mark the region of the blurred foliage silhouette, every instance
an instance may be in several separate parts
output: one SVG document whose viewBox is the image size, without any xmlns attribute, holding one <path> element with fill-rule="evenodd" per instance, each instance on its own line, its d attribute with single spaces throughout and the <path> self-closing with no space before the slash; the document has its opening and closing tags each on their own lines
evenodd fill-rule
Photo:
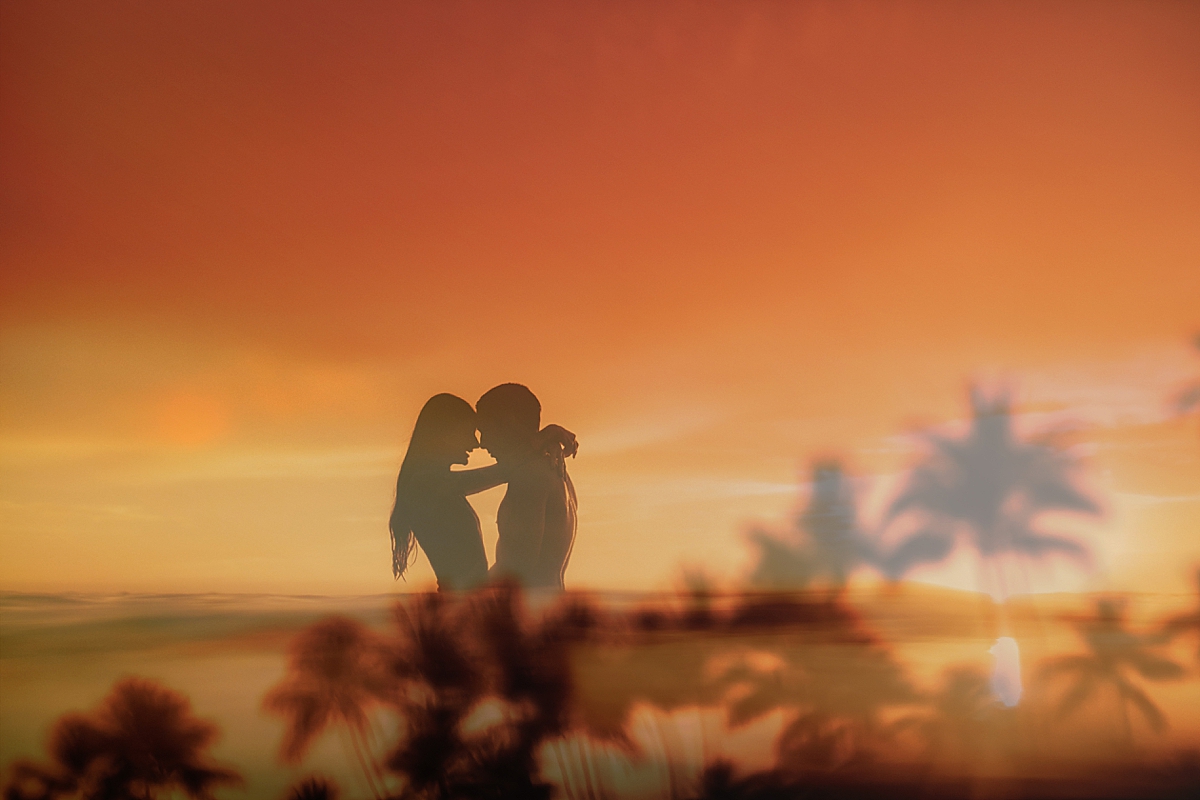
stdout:
<svg viewBox="0 0 1200 800">
<path fill-rule="evenodd" d="M 795 519 L 791 530 L 779 536 L 761 528 L 752 529 L 749 533 L 750 542 L 758 551 L 758 559 L 749 580 L 752 586 L 767 589 L 803 589 L 819 581 L 836 590 L 843 590 L 851 573 L 860 565 L 874 565 L 878 561 L 874 543 L 859 525 L 853 487 L 845 475 L 842 465 L 836 459 L 815 462 L 812 472 L 812 490 L 808 505 Z"/>
<path fill-rule="evenodd" d="M 779 766 L 794 771 L 844 769 L 872 758 L 871 748 L 879 744 L 887 733 L 879 715 L 887 708 L 913 702 L 918 698 L 884 645 L 867 632 L 858 617 L 832 595 L 827 599 L 774 598 L 768 603 L 758 599 L 740 608 L 732 621 L 745 631 L 750 620 L 775 618 L 778 632 L 800 629 L 806 635 L 796 640 L 773 641 L 774 637 L 747 641 L 738 655 L 743 656 L 719 676 L 719 685 L 736 691 L 727 708 L 731 725 L 745 724 L 779 708 L 797 712 L 794 719 L 783 729 L 778 745 Z"/>
<path fill-rule="evenodd" d="M 885 529 L 905 517 L 912 518 L 915 527 L 883 559 L 884 572 L 897 579 L 919 564 L 940 561 L 951 553 L 958 537 L 966 537 L 985 565 L 991 563 L 997 585 L 981 587 L 1004 598 L 1010 594 L 1003 571 L 993 560 L 1003 554 L 1037 558 L 1056 552 L 1084 562 L 1089 555 L 1085 546 L 1065 536 L 1041 532 L 1035 524 L 1044 512 L 1059 511 L 1098 516 L 1101 507 L 1075 484 L 1075 464 L 1069 456 L 1048 442 L 1018 442 L 1012 427 L 1009 396 L 1002 391 L 989 400 L 977 386 L 971 389 L 972 421 L 970 431 L 960 440 L 933 433 L 926 434 L 929 455 L 909 473 L 905 487 L 889 506 L 882 522 Z"/>
<path fill-rule="evenodd" d="M 344 727 L 349 737 L 351 747 L 368 783 L 377 796 L 381 796 L 371 758 L 369 713 L 372 707 L 386 701 L 391 688 L 384 666 L 382 644 L 375 635 L 359 622 L 343 617 L 333 617 L 314 624 L 293 642 L 288 677 L 263 697 L 263 708 L 286 718 L 288 724 L 280 758 L 293 764 L 301 760 L 314 739 L 330 725 L 336 723 Z"/>
<path fill-rule="evenodd" d="M 394 655 L 395 673 L 406 685 L 399 705 L 410 727 L 406 737 L 387 759 L 388 768 L 406 779 L 410 793 L 423 797 L 494 796 L 548 799 L 553 787 L 538 778 L 537 749 L 546 739 L 564 734 L 570 725 L 572 683 L 564 645 L 587 634 L 590 625 L 588 612 L 576 605 L 528 630 L 516 589 L 506 586 L 481 595 L 453 610 L 437 595 L 418 600 L 413 613 L 397 608 L 402 634 Z M 480 731 L 468 732 L 465 725 L 471 713 L 488 696 L 499 700 L 500 720 Z"/>
<path fill-rule="evenodd" d="M 1190 633 L 1197 638 L 1197 647 L 1196 658 L 1200 666 L 1200 568 L 1195 571 L 1196 595 L 1196 607 L 1190 612 L 1174 616 L 1168 619 L 1164 626 L 1165 637 L 1169 640 L 1186 633 Z"/>
<path fill-rule="evenodd" d="M 327 779 L 317 778 L 308 778 L 290 789 L 286 796 L 285 800 L 338 800 L 340 794 L 335 784 Z"/>
<path fill-rule="evenodd" d="M 919 732 L 931 754 L 942 754 L 949 749 L 960 749 L 967 752 L 978 750 L 978 745 L 987 738 L 989 731 L 989 717 L 1001 708 L 990 688 L 988 675 L 977 667 L 957 666 L 949 669 L 943 677 L 942 686 L 931 699 L 931 708 L 927 714 L 901 720 L 901 727 L 913 727 Z"/>
<path fill-rule="evenodd" d="M 288 724 L 281 755 L 287 760 L 299 759 L 314 736 L 332 722 L 340 722 L 349 732 L 369 786 L 379 796 L 397 796 L 390 787 L 399 784 L 404 797 L 443 798 L 470 796 L 549 798 L 553 787 L 539 777 L 538 750 L 548 739 L 564 736 L 575 723 L 570 646 L 589 640 L 597 615 L 585 601 L 573 597 L 557 606 L 535 623 L 523 609 L 520 592 L 510 586 L 501 586 L 464 599 L 442 594 L 416 596 L 411 603 L 395 606 L 396 629 L 390 636 L 378 635 L 349 620 L 334 618 L 314 625 L 297 639 L 288 676 L 265 697 L 264 706 L 285 716 Z M 401 739 L 379 757 L 371 732 L 371 713 L 376 707 L 398 715 L 403 722 Z"/>
<path fill-rule="evenodd" d="M 1089 617 L 1071 620 L 1088 651 L 1043 659 L 1033 700 L 1008 709 L 998 702 L 982 664 L 950 664 L 928 690 L 918 688 L 901 659 L 838 587 L 804 592 L 718 592 L 699 578 L 678 594 L 641 599 L 640 604 L 601 606 L 581 596 L 529 597 L 506 585 L 466 595 L 444 593 L 411 596 L 395 605 L 390 626 L 374 628 L 338 615 L 311 624 L 294 638 L 286 674 L 263 698 L 263 706 L 285 720 L 280 756 L 291 764 L 304 759 L 318 736 L 339 733 L 369 792 L 381 798 L 592 797 L 736 798 L 819 797 L 1063 796 L 1059 787 L 1120 787 L 1103 796 L 1170 797 L 1164 788 L 1186 785 L 1193 773 L 1185 756 L 1158 766 L 1124 755 L 1105 779 L 1054 771 L 1034 733 L 1054 730 L 1087 703 L 1091 714 L 1119 720 L 1130 742 L 1129 704 L 1156 730 L 1166 726 L 1165 714 L 1135 681 L 1181 678 L 1185 671 L 1160 653 L 1184 617 L 1167 618 L 1142 634 L 1128 631 L 1121 603 L 1106 599 Z M 49 764 L 13 763 L 5 800 L 44 798 L 209 797 L 212 788 L 237 778 L 203 758 L 216 730 L 191 718 L 184 699 L 145 682 L 127 681 L 93 715 L 66 714 L 53 729 Z M 753 730 L 767 731 L 758 748 L 771 755 L 769 767 L 743 773 L 721 744 Z M 287 798 L 305 800 L 338 796 L 337 784 L 313 777 L 290 787 Z M 1005 774 L 1047 774 L 1050 789 L 1009 790 Z M 875 598 L 891 605 L 901 598 L 892 587 Z M 696 593 L 703 596 L 704 622 L 698 626 Z M 1070 753 L 1069 737 L 1051 746 Z"/>
<path fill-rule="evenodd" d="M 1134 737 L 1127 706 L 1134 705 L 1154 731 L 1161 731 L 1168 725 L 1165 716 L 1144 691 L 1127 678 L 1126 671 L 1131 670 L 1148 680 L 1164 680 L 1180 678 L 1184 673 L 1182 666 L 1150 650 L 1159 637 L 1129 632 L 1125 626 L 1125 603 L 1114 599 L 1099 599 L 1094 616 L 1076 621 L 1075 626 L 1087 645 L 1089 652 L 1082 655 L 1068 655 L 1049 659 L 1039 668 L 1039 677 L 1045 680 L 1064 675 L 1073 677 L 1073 684 L 1063 695 L 1057 709 L 1058 718 L 1065 718 L 1073 713 L 1103 686 L 1109 686 L 1115 693 L 1126 740 L 1131 743 Z"/>
<path fill-rule="evenodd" d="M 501 586 L 464 599 L 428 594 L 396 607 L 395 635 L 377 637 L 345 619 L 324 620 L 297 638 L 289 674 L 266 696 L 265 706 L 284 714 L 288 722 L 282 754 L 295 760 L 324 726 L 336 720 L 356 734 L 360 760 L 374 760 L 365 738 L 370 710 L 379 705 L 403 719 L 401 739 L 364 772 L 381 795 L 436 798 L 465 796 L 550 797 L 553 787 L 540 776 L 542 747 L 576 732 L 635 751 L 626 726 L 634 707 L 641 702 L 663 710 L 700 705 L 722 706 L 732 689 L 743 695 L 729 706 L 730 725 L 739 726 L 777 709 L 801 712 L 781 740 L 781 758 L 795 768 L 838 768 L 865 754 L 867 741 L 879 730 L 878 713 L 885 704 L 909 702 L 916 698 L 885 649 L 835 597 L 753 596 L 724 614 L 705 606 L 705 624 L 698 626 L 694 599 L 680 611 L 662 610 L 651 627 L 636 610 L 624 620 L 604 619 L 587 600 L 567 596 L 536 618 L 524 611 L 519 591 Z M 733 656 L 729 666 L 715 675 L 705 668 L 719 653 Z M 767 671 L 755 667 L 755 655 L 770 651 L 778 662 Z M 780 648 L 779 633 L 800 630 L 809 635 Z M 672 735 L 664 727 L 659 734 L 669 752 Z M 683 780 L 676 775 L 674 795 L 684 791 Z"/>
<path fill-rule="evenodd" d="M 217 786 L 242 783 L 238 772 L 213 765 L 206 752 L 219 735 L 216 725 L 193 717 L 189 701 L 182 695 L 144 679 L 127 678 L 117 682 L 97 710 L 89 714 L 67 713 L 54 725 L 48 744 L 50 766 L 22 760 L 14 764 L 4 795 L 6 800 L 26 800 L 60 798 L 95 800 L 149 799 L 172 796 L 178 791 L 195 800 L 209 799 Z"/>
<path fill-rule="evenodd" d="M 1180 390 L 1174 401 L 1174 406 L 1178 413 L 1183 414 L 1187 414 L 1200 409 L 1200 381 L 1196 381 Z M 1193 338 L 1193 344 L 1199 354 L 1200 352 L 1200 333 Z"/>
</svg>

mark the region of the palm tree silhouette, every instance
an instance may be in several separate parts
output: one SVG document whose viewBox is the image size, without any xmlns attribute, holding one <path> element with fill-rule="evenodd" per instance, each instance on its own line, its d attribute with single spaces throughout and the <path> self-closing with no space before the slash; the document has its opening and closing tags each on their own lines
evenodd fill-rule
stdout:
<svg viewBox="0 0 1200 800">
<path fill-rule="evenodd" d="M 335 617 L 311 625 L 294 642 L 288 675 L 263 698 L 264 708 L 284 716 L 289 724 L 280 753 L 285 761 L 299 761 L 317 735 L 334 723 L 349 731 L 355 755 L 375 796 L 391 795 L 386 786 L 393 777 L 401 781 L 400 797 L 436 799 L 491 796 L 547 800 L 554 787 L 540 779 L 537 757 L 542 744 L 569 731 L 573 721 L 572 647 L 592 637 L 598 616 L 587 603 L 567 597 L 536 623 L 527 618 L 518 589 L 502 585 L 462 599 L 440 594 L 421 595 L 394 607 L 395 633 L 381 638 L 353 620 Z M 380 762 L 372 758 L 372 710 L 378 707 L 394 712 L 401 718 L 400 736 Z M 501 710 L 501 721 L 479 727 L 474 712 Z"/>
<path fill-rule="evenodd" d="M 489 691 L 482 666 L 486 657 L 476 641 L 474 607 L 451 601 L 441 594 L 418 596 L 410 609 L 398 603 L 394 610 L 399 636 L 388 644 L 388 668 L 400 683 L 395 703 L 406 724 L 405 736 L 390 752 L 385 765 L 404 779 L 408 796 L 444 798 L 462 794 L 466 786 L 479 784 L 479 772 L 484 769 L 483 742 L 472 742 L 462 733 L 463 722 Z"/>
<path fill-rule="evenodd" d="M 1179 414 L 1187 414 L 1200 409 L 1200 381 L 1197 381 L 1181 390 L 1175 400 L 1174 406 Z M 1200 333 L 1193 340 L 1193 344 L 1199 352 L 1200 350 Z"/>
<path fill-rule="evenodd" d="M 48 745 L 53 764 L 46 766 L 24 761 L 16 765 L 4 795 L 7 800 L 77 796 L 90 800 L 133 798 L 147 800 L 180 792 L 194 800 L 210 800 L 214 787 L 242 782 L 237 772 L 214 766 L 206 753 L 219 734 L 215 724 L 193 717 L 189 701 L 183 695 L 144 679 L 129 677 L 116 683 L 97 711 L 91 714 L 67 714 L 56 723 Z"/>
<path fill-rule="evenodd" d="M 807 507 L 795 517 L 792 531 L 780 538 L 760 529 L 753 529 L 749 535 L 751 542 L 759 551 L 758 561 L 750 580 L 752 585 L 764 588 L 806 588 L 812 581 L 824 578 L 835 592 L 841 592 L 853 569 L 863 564 L 875 564 L 877 560 L 874 543 L 864 532 L 858 521 L 854 491 L 839 461 L 828 459 L 815 462 L 812 472 L 812 492 Z"/>
<path fill-rule="evenodd" d="M 323 778 L 310 777 L 290 789 L 286 796 L 286 800 L 337 800 L 339 793 L 337 786 L 332 782 Z"/>
<path fill-rule="evenodd" d="M 288 726 L 279 754 L 285 763 L 299 763 L 316 737 L 333 724 L 343 726 L 349 735 L 350 745 L 372 793 L 380 797 L 379 770 L 371 754 L 370 735 L 370 712 L 373 706 L 388 702 L 394 695 L 394 681 L 385 668 L 382 645 L 378 638 L 360 623 L 344 617 L 332 617 L 313 624 L 297 637 L 292 646 L 288 675 L 264 696 L 262 704 L 267 711 L 284 716 Z"/>
<path fill-rule="evenodd" d="M 888 734 L 879 717 L 886 707 L 912 702 L 918 697 L 909 686 L 902 672 L 884 648 L 862 644 L 843 644 L 835 647 L 812 648 L 800 658 L 798 666 L 807 681 L 800 699 L 801 714 L 783 730 L 777 746 L 780 766 L 794 771 L 815 768 L 823 770 L 840 769 L 869 760 L 872 743 Z"/>
<path fill-rule="evenodd" d="M 717 616 L 713 607 L 713 600 L 716 593 L 714 581 L 704 569 L 699 567 L 690 567 L 683 570 L 682 574 L 683 592 L 687 605 L 682 618 L 683 628 L 691 630 L 704 630 L 713 627 L 717 622 Z"/>
<path fill-rule="evenodd" d="M 1165 625 L 1163 632 L 1166 639 L 1170 640 L 1182 634 L 1190 632 L 1198 635 L 1197 659 L 1200 663 L 1200 569 L 1197 569 L 1195 577 L 1197 589 L 1197 608 L 1190 612 L 1170 618 Z"/>
<path fill-rule="evenodd" d="M 693 800 L 787 800 L 812 794 L 812 786 L 788 784 L 778 772 L 761 772 L 739 777 L 732 762 L 721 760 L 706 765 L 701 776 L 699 791 Z"/>
<path fill-rule="evenodd" d="M 615 745 L 632 757 L 639 751 L 628 729 L 635 707 L 641 704 L 654 708 L 644 719 L 661 744 L 669 795 L 675 797 L 682 786 L 680 740 L 670 714 L 683 708 L 719 705 L 721 693 L 704 668 L 723 646 L 721 630 L 711 630 L 721 622 L 707 605 L 701 607 L 696 603 L 694 586 L 683 614 L 649 607 L 631 612 L 623 627 L 573 639 L 576 655 L 572 660 L 572 727 L 587 735 L 585 741 L 599 741 Z M 590 785 L 592 778 L 585 769 L 579 782 Z"/>
<path fill-rule="evenodd" d="M 750 585 L 757 588 L 777 590 L 806 588 L 813 579 L 816 569 L 811 557 L 801 544 L 786 540 L 761 527 L 755 527 L 746 534 L 751 546 L 758 553 L 756 565 L 749 579 Z"/>
<path fill-rule="evenodd" d="M 914 702 L 918 698 L 886 647 L 865 630 L 854 613 L 836 601 L 817 604 L 825 616 L 809 627 L 803 638 L 780 641 L 777 635 L 768 639 L 758 654 L 769 654 L 765 668 L 762 658 L 737 661 L 717 679 L 723 690 L 738 693 L 726 707 L 730 725 L 744 725 L 778 708 L 793 709 L 799 714 L 781 733 L 778 746 L 779 766 L 790 771 L 842 769 L 866 756 L 869 743 L 885 733 L 881 713 L 886 707 Z"/>
<path fill-rule="evenodd" d="M 491 769 L 504 777 L 508 796 L 536 797 L 550 791 L 550 786 L 535 779 L 537 751 L 542 742 L 566 735 L 573 724 L 574 677 L 570 661 L 570 647 L 588 638 L 591 632 L 590 611 L 585 606 L 569 603 L 536 625 L 525 625 L 520 593 L 513 586 L 501 586 L 481 600 L 480 631 L 488 646 L 496 692 L 514 712 L 511 722 L 509 742 L 490 757 Z"/>
<path fill-rule="evenodd" d="M 1148 646 L 1156 643 L 1156 637 L 1139 635 L 1125 629 L 1125 603 L 1112 599 L 1097 600 L 1095 616 L 1074 623 L 1078 632 L 1088 646 L 1089 653 L 1057 657 L 1046 661 L 1039 670 L 1039 678 L 1046 680 L 1061 675 L 1072 675 L 1075 683 L 1062 697 L 1057 710 L 1060 719 L 1064 719 L 1074 712 L 1102 686 L 1110 686 L 1116 694 L 1127 741 L 1132 742 L 1132 730 L 1128 709 L 1129 704 L 1139 711 L 1153 730 L 1158 731 L 1165 729 L 1167 722 L 1162 712 L 1139 687 L 1130 680 L 1125 671 L 1132 670 L 1147 680 L 1163 680 L 1177 678 L 1184 674 L 1181 666 L 1149 650 Z"/>
<path fill-rule="evenodd" d="M 481 666 L 486 656 L 479 648 L 475 626 L 476 609 L 468 604 L 449 599 L 443 594 L 434 593 L 418 596 L 408 608 L 400 603 L 393 608 L 398 635 L 386 644 L 386 666 L 392 676 L 411 691 L 415 687 L 468 706 L 481 698 L 486 688 Z"/>
<path fill-rule="evenodd" d="M 405 685 L 397 700 L 407 725 L 406 735 L 389 757 L 386 765 L 404 778 L 410 795 L 432 798 L 491 796 L 547 800 L 554 787 L 540 779 L 537 757 L 541 744 L 565 735 L 573 725 L 574 687 L 570 658 L 571 647 L 590 638 L 598 624 L 595 612 L 583 601 L 568 597 L 537 623 L 529 620 L 516 587 L 503 585 L 477 595 L 454 608 L 439 594 L 419 599 L 411 613 L 399 607 L 396 615 L 402 632 L 391 653 L 391 670 Z M 465 730 L 465 721 L 485 701 L 498 702 L 503 720 L 476 733 Z"/>
<path fill-rule="evenodd" d="M 1064 453 L 1046 443 L 1017 441 L 1012 429 L 1009 397 L 1003 392 L 989 400 L 974 386 L 970 394 L 973 416 L 970 432 L 961 440 L 930 433 L 926 437 L 930 450 L 927 458 L 913 469 L 902 492 L 892 501 L 883 521 L 884 528 L 905 516 L 914 518 L 918 526 L 884 558 L 884 571 L 895 580 L 918 564 L 939 561 L 948 556 L 959 536 L 966 536 L 985 564 L 994 564 L 1000 597 L 1008 594 L 1003 574 L 994 558 L 1005 553 L 1036 558 L 1056 552 L 1086 562 L 1089 551 L 1073 539 L 1037 530 L 1038 517 L 1051 510 L 1098 516 L 1101 508 L 1075 484 L 1075 463 Z"/>
<path fill-rule="evenodd" d="M 1013 725 L 1016 711 L 1003 705 L 994 692 L 987 672 L 973 665 L 958 665 L 945 670 L 939 688 L 926 698 L 927 710 L 902 717 L 894 725 L 894 732 L 913 729 L 922 741 L 931 764 L 942 764 L 957 761 L 965 765 L 975 763 L 985 751 L 998 747 L 1009 748 L 1022 744 L 1021 739 Z"/>
</svg>

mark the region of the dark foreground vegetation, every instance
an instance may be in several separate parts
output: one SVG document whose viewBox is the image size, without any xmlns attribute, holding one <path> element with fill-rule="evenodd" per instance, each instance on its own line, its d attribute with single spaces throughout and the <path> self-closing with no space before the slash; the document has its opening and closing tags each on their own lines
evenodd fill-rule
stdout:
<svg viewBox="0 0 1200 800">
<path fill-rule="evenodd" d="M 689 593 L 638 607 L 604 607 L 583 597 L 529 598 L 506 586 L 467 596 L 417 595 L 395 606 L 392 624 L 380 630 L 339 615 L 312 624 L 293 639 L 287 675 L 266 694 L 261 705 L 286 723 L 279 758 L 300 766 L 317 738 L 337 730 L 361 779 L 346 787 L 315 775 L 293 787 L 287 797 L 299 799 L 368 796 L 379 798 L 547 798 L 654 797 L 685 798 L 1188 797 L 1200 784 L 1200 758 L 1194 753 L 1152 753 L 1145 747 L 1170 721 L 1146 691 L 1154 682 L 1185 680 L 1190 669 L 1168 657 L 1172 640 L 1195 633 L 1190 614 L 1176 615 L 1140 631 L 1130 630 L 1120 601 L 1101 600 L 1093 614 L 1073 620 L 1080 649 L 1047 658 L 1029 672 L 1028 700 L 1012 708 L 998 701 L 989 673 L 974 664 L 950 667 L 934 690 L 918 688 L 889 646 L 836 590 L 715 595 L 698 585 Z M 217 727 L 193 716 L 186 697 L 146 680 L 121 681 L 94 712 L 61 717 L 49 736 L 46 762 L 19 761 L 9 766 L 4 800 L 208 797 L 237 791 L 239 773 L 208 756 Z M 718 709 L 732 732 L 776 714 L 781 724 L 770 742 L 772 768 L 749 770 L 721 753 L 720 733 L 709 732 L 700 753 L 682 739 L 676 717 L 691 709 Z M 655 721 L 660 748 L 651 753 L 630 727 L 637 712 Z M 643 770 L 614 769 L 619 758 Z"/>
</svg>

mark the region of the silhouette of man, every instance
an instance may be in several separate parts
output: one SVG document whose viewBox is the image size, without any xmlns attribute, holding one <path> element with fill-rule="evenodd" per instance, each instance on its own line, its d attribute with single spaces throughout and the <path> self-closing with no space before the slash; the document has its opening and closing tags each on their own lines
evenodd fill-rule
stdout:
<svg viewBox="0 0 1200 800">
<path fill-rule="evenodd" d="M 497 386 L 485 393 L 476 404 L 480 443 L 499 463 L 511 465 L 512 470 L 505 495 L 497 512 L 498 537 L 495 559 L 491 572 L 494 576 L 515 579 L 528 588 L 563 588 L 563 577 L 576 532 L 576 497 L 559 447 L 555 445 L 547 454 L 538 440 L 541 406 L 534 394 L 524 385 L 509 383 Z"/>
</svg>

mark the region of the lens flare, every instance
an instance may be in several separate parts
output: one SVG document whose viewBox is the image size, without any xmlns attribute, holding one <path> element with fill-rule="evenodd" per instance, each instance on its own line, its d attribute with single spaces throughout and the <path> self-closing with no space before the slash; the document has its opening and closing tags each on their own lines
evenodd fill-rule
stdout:
<svg viewBox="0 0 1200 800">
<path fill-rule="evenodd" d="M 991 689 L 996 698 L 1007 707 L 1017 706 L 1022 694 L 1022 688 L 1019 651 L 1017 643 L 1012 637 L 999 637 L 989 650 L 995 659 L 991 680 Z"/>
</svg>

